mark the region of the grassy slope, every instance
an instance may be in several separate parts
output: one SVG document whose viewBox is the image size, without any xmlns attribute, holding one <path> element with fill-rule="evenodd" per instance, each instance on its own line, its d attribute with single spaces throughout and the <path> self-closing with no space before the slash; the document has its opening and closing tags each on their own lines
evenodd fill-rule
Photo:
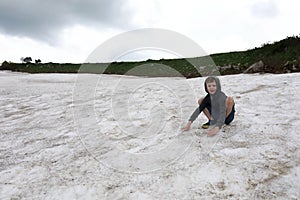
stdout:
<svg viewBox="0 0 300 200">
<path fill-rule="evenodd" d="M 278 42 L 275 42 L 271 44 L 264 44 L 261 48 L 257 48 L 246 51 L 238 52 L 234 52 L 218 54 L 211 55 L 217 66 L 222 66 L 231 64 L 232 65 L 237 65 L 241 66 L 245 68 L 259 61 L 263 61 L 266 66 L 267 71 L 269 67 L 270 72 L 277 72 L 275 71 L 281 72 L 282 68 L 288 62 L 300 65 L 299 64 L 300 58 L 300 38 L 296 36 L 297 37 L 289 37 L 285 39 Z"/>
<path fill-rule="evenodd" d="M 271 44 L 264 44 L 262 47 L 253 49 L 246 51 L 223 53 L 210 55 L 210 57 L 201 57 L 189 59 L 172 59 L 150 60 L 139 62 L 115 62 L 107 64 L 103 63 L 93 64 L 74 64 L 68 63 L 64 64 L 56 63 L 23 64 L 3 62 L 0 69 L 33 73 L 78 73 L 78 71 L 87 73 L 127 74 L 134 75 L 161 76 L 177 76 L 194 77 L 201 76 L 195 68 L 194 66 L 206 66 L 213 63 L 220 67 L 221 74 L 228 74 L 241 73 L 251 65 L 256 62 L 261 61 L 265 64 L 262 72 L 281 73 L 287 72 L 287 68 L 290 72 L 299 71 L 300 61 L 300 39 L 297 35 Z M 168 70 L 165 66 L 171 67 Z M 192 61 L 193 65 L 189 62 Z"/>
</svg>

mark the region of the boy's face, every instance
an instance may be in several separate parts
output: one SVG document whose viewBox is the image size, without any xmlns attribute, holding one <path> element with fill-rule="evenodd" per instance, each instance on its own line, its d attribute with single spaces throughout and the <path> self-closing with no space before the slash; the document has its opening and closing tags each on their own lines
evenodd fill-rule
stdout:
<svg viewBox="0 0 300 200">
<path fill-rule="evenodd" d="M 214 94 L 215 93 L 217 89 L 217 85 L 215 81 L 211 82 L 210 82 L 205 85 L 207 85 L 207 89 L 209 93 L 210 94 Z"/>
</svg>

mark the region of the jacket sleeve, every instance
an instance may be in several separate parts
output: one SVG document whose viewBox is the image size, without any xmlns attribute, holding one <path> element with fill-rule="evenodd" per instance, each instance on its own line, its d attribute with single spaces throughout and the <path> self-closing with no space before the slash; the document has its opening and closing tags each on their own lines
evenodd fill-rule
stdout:
<svg viewBox="0 0 300 200">
<path fill-rule="evenodd" d="M 201 112 L 199 108 L 199 106 L 193 113 L 190 118 L 189 121 L 193 122 L 199 115 Z"/>
<path fill-rule="evenodd" d="M 219 118 L 217 119 L 216 126 L 217 126 L 221 129 L 222 126 L 224 125 L 226 117 L 226 98 L 227 98 L 224 94 L 223 98 L 219 98 L 218 100 L 219 108 Z"/>
<path fill-rule="evenodd" d="M 210 102 L 210 96 L 208 95 L 206 95 L 202 102 L 199 106 L 193 113 L 190 118 L 189 121 L 193 122 L 199 115 Z"/>
</svg>

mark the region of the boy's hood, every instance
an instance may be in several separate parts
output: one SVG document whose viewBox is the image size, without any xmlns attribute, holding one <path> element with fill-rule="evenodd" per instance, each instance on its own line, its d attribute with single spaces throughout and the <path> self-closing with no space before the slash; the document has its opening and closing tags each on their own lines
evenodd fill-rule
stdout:
<svg viewBox="0 0 300 200">
<path fill-rule="evenodd" d="M 215 80 L 217 88 L 217 89 L 215 94 L 219 93 L 221 90 L 221 86 L 219 78 L 215 77 L 211 77 Z M 205 90 L 208 94 L 209 93 L 207 89 L 206 83 L 204 81 Z"/>
</svg>

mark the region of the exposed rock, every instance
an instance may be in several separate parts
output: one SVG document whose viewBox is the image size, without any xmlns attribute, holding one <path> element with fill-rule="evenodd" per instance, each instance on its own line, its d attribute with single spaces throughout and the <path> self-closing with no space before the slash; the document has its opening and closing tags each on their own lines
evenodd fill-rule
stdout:
<svg viewBox="0 0 300 200">
<path fill-rule="evenodd" d="M 253 64 L 244 71 L 244 73 L 251 73 L 249 72 L 255 73 L 263 71 L 264 65 L 265 64 L 261 61 L 258 62 Z"/>
<path fill-rule="evenodd" d="M 299 72 L 300 71 L 299 64 L 298 65 L 296 60 L 295 60 L 291 62 L 289 61 L 286 62 L 283 67 L 283 73 Z"/>
</svg>

